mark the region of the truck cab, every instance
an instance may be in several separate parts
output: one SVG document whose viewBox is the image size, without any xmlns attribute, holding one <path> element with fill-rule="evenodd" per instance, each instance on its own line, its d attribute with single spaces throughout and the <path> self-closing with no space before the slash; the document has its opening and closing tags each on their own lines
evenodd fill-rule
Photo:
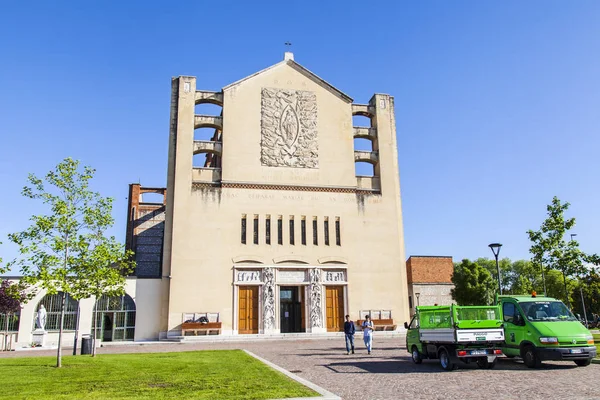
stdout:
<svg viewBox="0 0 600 400">
<path fill-rule="evenodd" d="M 517 356 L 522 358 L 526 366 L 530 368 L 538 368 L 543 360 L 556 360 L 573 361 L 579 366 L 587 366 L 596 355 L 596 351 L 593 338 L 591 334 L 560 300 L 548 297 L 537 297 L 535 293 L 530 296 L 516 296 L 510 295 L 498 296 L 498 302 L 502 310 L 505 336 L 505 343 L 502 349 L 504 354 L 510 358 Z"/>
</svg>

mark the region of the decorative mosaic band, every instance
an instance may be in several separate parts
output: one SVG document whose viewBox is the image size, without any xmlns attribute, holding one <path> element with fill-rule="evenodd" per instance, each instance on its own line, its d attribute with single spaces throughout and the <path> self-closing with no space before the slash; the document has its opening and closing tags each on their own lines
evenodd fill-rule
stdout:
<svg viewBox="0 0 600 400">
<path fill-rule="evenodd" d="M 295 191 L 318 192 L 341 193 L 374 194 L 379 194 L 380 190 L 368 190 L 355 188 L 339 187 L 300 186 L 288 185 L 250 184 L 252 183 L 220 183 L 216 182 L 212 183 L 201 183 L 193 182 L 193 188 L 196 189 L 215 187 L 245 189 L 272 190 Z"/>
</svg>

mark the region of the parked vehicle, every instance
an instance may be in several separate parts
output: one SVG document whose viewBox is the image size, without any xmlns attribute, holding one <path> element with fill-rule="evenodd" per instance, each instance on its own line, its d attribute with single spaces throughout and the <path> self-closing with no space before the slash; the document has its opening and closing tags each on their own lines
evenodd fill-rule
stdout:
<svg viewBox="0 0 600 400">
<path fill-rule="evenodd" d="M 532 368 L 539 367 L 543 360 L 558 360 L 573 361 L 579 366 L 587 366 L 596 355 L 593 337 L 590 332 L 569 310 L 560 300 L 548 297 L 537 297 L 534 292 L 531 296 L 514 296 L 510 295 L 498 296 L 497 302 L 502 308 L 504 327 L 506 342 L 502 349 L 504 354 L 509 358 L 520 356 L 528 367 Z"/>
<path fill-rule="evenodd" d="M 480 368 L 491 368 L 495 366 L 497 357 L 502 355 L 501 346 L 504 341 L 504 332 L 502 326 L 501 310 L 499 306 L 463 306 L 452 305 L 448 306 L 424 306 L 416 308 L 416 313 L 409 324 L 405 322 L 404 326 L 407 330 L 406 345 L 407 351 L 411 353 L 413 362 L 420 365 L 423 359 L 439 359 L 441 367 L 445 370 L 451 370 L 456 368 L 458 362 L 468 363 L 475 361 Z"/>
</svg>

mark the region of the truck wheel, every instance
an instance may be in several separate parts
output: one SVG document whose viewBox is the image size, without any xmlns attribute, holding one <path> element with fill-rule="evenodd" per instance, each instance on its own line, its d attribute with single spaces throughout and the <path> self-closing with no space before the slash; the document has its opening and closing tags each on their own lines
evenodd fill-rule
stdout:
<svg viewBox="0 0 600 400">
<path fill-rule="evenodd" d="M 443 369 L 447 371 L 451 371 L 455 368 L 455 364 L 451 361 L 450 356 L 447 350 L 443 348 L 442 348 L 439 353 L 440 364 Z"/>
<path fill-rule="evenodd" d="M 541 365 L 541 361 L 536 353 L 535 348 L 532 346 L 527 346 L 523 349 L 522 353 L 522 357 L 525 365 L 530 368 L 539 368 Z"/>
<path fill-rule="evenodd" d="M 573 361 L 575 362 L 577 366 L 582 367 L 587 366 L 591 364 L 591 359 L 587 359 L 585 360 L 577 360 Z"/>
<path fill-rule="evenodd" d="M 421 364 L 422 362 L 422 358 L 416 346 L 414 346 L 413 345 L 411 355 L 412 353 L 412 359 L 415 364 Z"/>
</svg>

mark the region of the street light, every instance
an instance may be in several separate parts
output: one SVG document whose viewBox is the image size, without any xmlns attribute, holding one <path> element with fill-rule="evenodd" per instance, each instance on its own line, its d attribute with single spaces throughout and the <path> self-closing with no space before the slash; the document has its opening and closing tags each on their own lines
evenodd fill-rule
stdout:
<svg viewBox="0 0 600 400">
<path fill-rule="evenodd" d="M 420 293 L 415 293 L 415 295 L 417 299 L 417 306 L 419 306 L 419 301 Z"/>
<path fill-rule="evenodd" d="M 586 312 L 584 298 L 582 288 L 582 283 L 580 278 L 580 292 L 582 304 L 583 312 L 584 316 L 584 320 L 586 328 L 588 327 L 587 315 Z M 573 237 L 578 235 L 576 234 L 570 234 L 570 241 L 573 241 Z"/>
<path fill-rule="evenodd" d="M 488 245 L 492 251 L 494 255 L 496 263 L 497 271 L 498 282 L 499 290 L 499 294 L 502 295 L 501 279 L 499 266 L 498 257 L 502 244 L 498 243 L 493 243 Z"/>
</svg>

